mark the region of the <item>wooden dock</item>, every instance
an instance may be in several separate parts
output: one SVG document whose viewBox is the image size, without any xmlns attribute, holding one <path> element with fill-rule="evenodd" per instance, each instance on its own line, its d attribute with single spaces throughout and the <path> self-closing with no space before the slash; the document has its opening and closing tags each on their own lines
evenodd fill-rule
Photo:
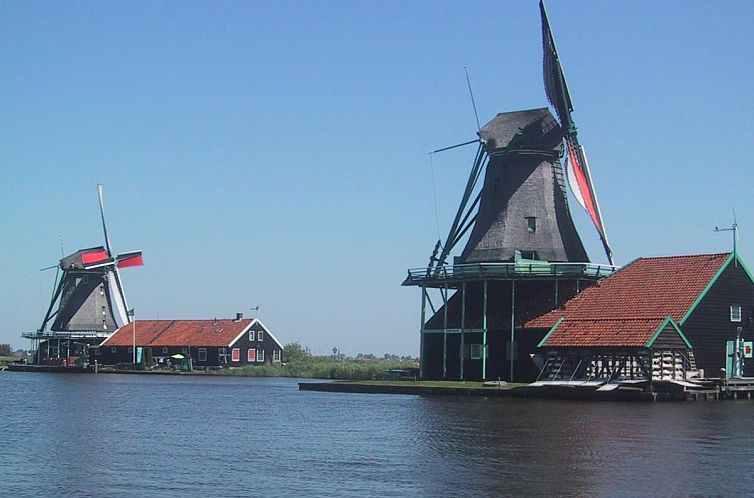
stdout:
<svg viewBox="0 0 754 498">
<path fill-rule="evenodd" d="M 350 393 L 425 395 L 441 395 L 526 398 L 601 401 L 637 401 L 652 402 L 675 401 L 704 401 L 747 400 L 754 399 L 754 378 L 743 378 L 729 379 L 712 378 L 697 382 L 699 387 L 694 387 L 666 384 L 650 390 L 625 386 L 610 390 L 604 390 L 575 386 L 525 386 L 499 389 L 487 387 L 466 387 L 424 386 L 408 382 L 397 385 L 395 383 L 385 384 L 363 383 L 351 381 L 321 382 L 299 382 L 299 390 Z"/>
</svg>

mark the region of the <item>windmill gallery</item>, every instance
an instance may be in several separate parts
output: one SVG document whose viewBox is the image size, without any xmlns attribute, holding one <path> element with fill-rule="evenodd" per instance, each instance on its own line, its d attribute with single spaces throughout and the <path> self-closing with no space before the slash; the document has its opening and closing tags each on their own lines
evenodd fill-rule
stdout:
<svg viewBox="0 0 754 498">
<path fill-rule="evenodd" d="M 448 235 L 437 242 L 426 266 L 410 269 L 403 283 L 421 290 L 420 377 L 426 380 L 456 380 L 532 382 L 539 386 L 580 386 L 589 389 L 703 389 L 710 378 L 743 378 L 754 375 L 754 362 L 746 363 L 752 346 L 742 338 L 749 332 L 754 308 L 754 279 L 735 250 L 731 253 L 637 259 L 622 268 L 615 266 L 588 161 L 572 115 L 574 109 L 543 2 L 540 3 L 544 56 L 544 88 L 555 115 L 546 107 L 500 113 L 478 129 L 478 139 L 458 146 L 477 145 L 468 179 Z M 191 321 L 145 321 L 133 331 L 118 269 L 142 264 L 141 251 L 112 255 L 101 208 L 106 245 L 79 251 L 62 259 L 57 270 L 63 273 L 39 330 L 22 334 L 33 341 L 36 367 L 88 369 L 93 361 L 142 363 L 147 356 L 161 362 L 182 354 L 205 366 L 258 364 L 280 361 L 281 345 L 259 320 Z M 595 227 L 604 249 L 605 263 L 594 263 L 588 256 L 572 218 L 566 184 Z"/>
</svg>

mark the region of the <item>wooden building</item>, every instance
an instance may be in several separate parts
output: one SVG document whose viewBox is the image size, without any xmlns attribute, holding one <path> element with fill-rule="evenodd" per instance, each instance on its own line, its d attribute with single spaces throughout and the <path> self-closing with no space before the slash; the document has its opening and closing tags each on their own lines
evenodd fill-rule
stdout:
<svg viewBox="0 0 754 498">
<path fill-rule="evenodd" d="M 740 335 L 749 342 L 754 336 L 751 323 L 754 312 L 754 279 L 739 257 L 731 253 L 683 256 L 639 258 L 596 285 L 588 288 L 567 302 L 562 307 L 526 323 L 523 333 L 537 336 L 546 331 L 546 335 L 539 344 L 542 354 L 541 380 L 595 379 L 624 380 L 681 380 L 698 373 L 701 368 L 707 377 L 720 376 L 721 369 L 730 368 L 728 344 Z M 744 376 L 754 376 L 754 359 L 744 365 Z"/>
<path fill-rule="evenodd" d="M 98 346 L 90 348 L 90 363 L 96 360 L 99 365 L 113 365 L 121 363 L 132 363 L 134 356 L 133 346 L 136 345 L 137 363 L 167 364 L 176 363 L 175 355 L 190 357 L 195 368 L 224 366 L 229 367 L 270 364 L 280 362 L 283 349 L 282 345 L 263 323 L 257 319 L 245 319 L 240 315 L 235 319 L 183 320 L 137 320 L 133 323 L 118 329 Z"/>
</svg>

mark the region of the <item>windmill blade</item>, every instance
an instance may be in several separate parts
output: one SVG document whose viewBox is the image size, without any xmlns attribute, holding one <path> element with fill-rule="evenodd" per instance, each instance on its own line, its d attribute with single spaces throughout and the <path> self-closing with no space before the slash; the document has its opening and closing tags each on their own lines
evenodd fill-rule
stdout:
<svg viewBox="0 0 754 498">
<path fill-rule="evenodd" d="M 125 295 L 117 267 L 113 266 L 112 270 L 108 270 L 108 284 L 111 302 L 113 306 L 113 313 L 119 323 L 118 326 L 122 326 L 131 323 L 130 317 L 128 314 L 128 307 Z"/>
<path fill-rule="evenodd" d="M 106 247 L 107 255 L 111 257 L 112 255 L 111 247 L 107 231 L 104 212 L 103 188 L 103 184 L 98 184 L 97 187 L 98 191 L 99 203 L 100 210 L 103 229 Z"/>
<path fill-rule="evenodd" d="M 115 258 L 116 262 L 116 266 L 119 268 L 124 268 L 136 266 L 144 266 L 142 251 L 138 250 L 139 251 L 132 251 L 121 253 Z"/>
<path fill-rule="evenodd" d="M 584 149 L 579 143 L 576 126 L 571 115 L 574 109 L 556 47 L 544 4 L 544 0 L 540 0 L 540 9 L 542 25 L 544 58 L 543 63 L 543 73 L 546 95 L 556 112 L 563 130 L 566 146 L 566 167 L 568 183 L 578 202 L 586 211 L 597 229 L 609 262 L 613 264 L 612 250 L 609 245 Z"/>
<path fill-rule="evenodd" d="M 113 266 L 115 263 L 115 259 L 111 258 L 107 258 L 107 259 L 99 261 L 89 264 L 84 264 L 83 269 L 86 270 L 90 270 L 98 268 L 101 268 L 109 266 Z"/>
<path fill-rule="evenodd" d="M 548 99 L 555 109 L 557 115 L 563 128 L 570 131 L 573 126 L 570 114 L 574 109 L 567 86 L 564 73 L 560 62 L 543 0 L 540 0 L 540 8 L 543 36 L 543 49 L 544 53 L 543 66 L 543 73 L 545 90 Z"/>
</svg>

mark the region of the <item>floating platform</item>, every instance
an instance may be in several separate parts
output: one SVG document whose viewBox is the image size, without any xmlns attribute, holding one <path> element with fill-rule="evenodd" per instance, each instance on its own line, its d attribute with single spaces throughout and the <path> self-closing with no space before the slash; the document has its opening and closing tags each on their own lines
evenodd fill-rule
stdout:
<svg viewBox="0 0 754 498">
<path fill-rule="evenodd" d="M 321 382 L 299 382 L 299 390 L 306 391 L 349 393 L 384 394 L 469 396 L 601 401 L 637 401 L 652 402 L 675 401 L 712 401 L 754 399 L 754 378 L 721 379 L 706 379 L 694 383 L 681 381 L 674 382 L 666 381 L 653 383 L 652 389 L 647 389 L 646 383 L 565 382 L 553 383 L 539 382 L 523 386 L 509 387 L 491 387 L 441 386 L 416 384 L 411 382 L 382 384 L 347 381 Z"/>
<path fill-rule="evenodd" d="M 51 365 L 40 365 L 17 363 L 9 363 L 7 366 L 8 370 L 20 372 L 32 372 L 55 373 L 88 373 L 93 371 L 91 366 L 73 366 Z"/>
<path fill-rule="evenodd" d="M 573 389 L 566 390 L 524 386 L 518 387 L 462 387 L 430 386 L 410 383 L 400 384 L 371 384 L 348 381 L 336 382 L 299 382 L 299 390 L 309 391 L 352 393 L 387 394 L 422 395 L 476 396 L 481 397 L 537 398 L 558 399 L 580 399 L 614 401 L 668 401 L 672 399 L 668 396 L 662 396 L 663 393 L 650 393 L 634 390 L 618 390 L 604 391 Z"/>
</svg>

